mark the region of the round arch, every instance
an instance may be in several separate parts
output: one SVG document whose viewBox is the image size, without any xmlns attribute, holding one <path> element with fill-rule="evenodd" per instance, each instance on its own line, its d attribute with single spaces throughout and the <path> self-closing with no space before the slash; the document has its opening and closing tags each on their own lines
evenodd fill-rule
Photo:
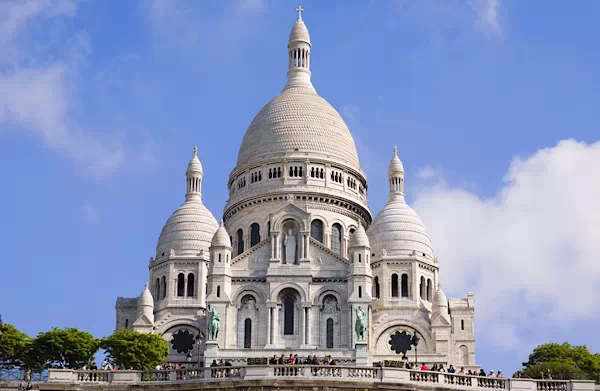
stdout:
<svg viewBox="0 0 600 391">
<path fill-rule="evenodd" d="M 396 319 L 387 322 L 377 327 L 373 332 L 373 346 L 377 346 L 382 335 L 391 329 L 397 327 L 403 327 L 410 328 L 417 331 L 422 338 L 421 340 L 421 344 L 425 344 L 426 351 L 431 351 L 430 347 L 432 346 L 431 336 L 426 328 L 422 326 L 406 320 L 404 319 Z"/>
<path fill-rule="evenodd" d="M 315 305 L 323 305 L 322 301 L 327 294 L 331 294 L 337 298 L 339 304 L 345 303 L 346 301 L 343 296 L 342 289 L 338 288 L 324 286 L 319 289 L 313 296 L 311 302 Z"/>
<path fill-rule="evenodd" d="M 287 213 L 285 215 L 281 216 L 274 222 L 272 222 L 273 227 L 271 228 L 275 231 L 281 232 L 281 227 L 284 221 L 291 220 L 295 222 L 298 226 L 300 231 L 307 231 L 308 229 L 306 226 L 304 219 L 300 216 L 295 215 Z"/>
<path fill-rule="evenodd" d="M 299 285 L 295 283 L 291 282 L 287 282 L 280 285 L 273 289 L 270 295 L 270 301 L 277 302 L 280 293 L 285 289 L 289 288 L 297 291 L 301 299 L 301 301 L 305 302 L 307 301 L 307 297 L 306 293 L 303 288 Z"/>
<path fill-rule="evenodd" d="M 255 287 L 250 285 L 245 285 L 236 289 L 232 296 L 231 302 L 238 307 L 241 305 L 241 299 L 247 294 L 254 296 L 258 304 L 264 303 L 266 302 L 265 298 L 264 293 Z"/>
</svg>

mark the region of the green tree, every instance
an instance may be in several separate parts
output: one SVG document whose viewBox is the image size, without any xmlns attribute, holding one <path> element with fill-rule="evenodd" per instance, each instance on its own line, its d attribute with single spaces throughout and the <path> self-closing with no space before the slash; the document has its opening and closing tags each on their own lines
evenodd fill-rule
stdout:
<svg viewBox="0 0 600 391">
<path fill-rule="evenodd" d="M 32 348 L 29 353 L 29 359 L 35 362 L 41 362 L 45 368 L 53 367 L 74 369 L 78 369 L 92 361 L 99 348 L 100 341 L 88 333 L 74 328 L 67 328 L 63 329 L 53 328 L 51 331 L 39 333 L 32 345 Z"/>
<path fill-rule="evenodd" d="M 129 329 L 116 330 L 111 336 L 102 339 L 101 346 L 106 352 L 110 361 L 118 367 L 122 368 L 138 370 L 152 370 L 158 365 L 164 363 L 168 355 L 169 350 L 167 341 L 160 336 L 155 334 L 143 334 Z"/>
<path fill-rule="evenodd" d="M 550 343 L 540 345 L 534 349 L 527 362 L 523 363 L 524 370 L 523 371 L 524 375 L 534 378 L 541 378 L 541 373 L 545 373 L 549 368 L 554 379 L 587 379 L 600 381 L 600 355 L 590 353 L 586 346 L 573 346 L 568 343 L 559 344 L 557 343 Z"/>
<path fill-rule="evenodd" d="M 26 334 L 20 331 L 11 324 L 2 323 L 0 317 L 0 366 L 6 369 L 22 366 L 26 352 L 27 352 L 33 340 Z"/>
</svg>

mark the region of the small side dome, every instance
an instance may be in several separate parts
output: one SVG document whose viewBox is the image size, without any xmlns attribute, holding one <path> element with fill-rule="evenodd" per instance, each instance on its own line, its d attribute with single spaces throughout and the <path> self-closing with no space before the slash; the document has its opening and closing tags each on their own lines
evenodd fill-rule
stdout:
<svg viewBox="0 0 600 391">
<path fill-rule="evenodd" d="M 436 307 L 444 308 L 448 308 L 448 300 L 445 294 L 442 289 L 438 287 L 434 295 L 433 302 L 433 306 Z"/>
<path fill-rule="evenodd" d="M 364 228 L 360 223 L 359 221 L 359 226 L 351 236 L 349 242 L 349 246 L 350 248 L 355 247 L 370 247 L 370 243 L 366 232 Z"/>
<path fill-rule="evenodd" d="M 294 25 L 291 31 L 289 38 L 289 44 L 296 42 L 304 42 L 310 44 L 310 38 L 308 30 L 305 24 L 302 19 L 299 19 Z"/>
<path fill-rule="evenodd" d="M 154 302 L 153 297 L 149 289 L 149 285 L 146 281 L 144 289 L 140 295 L 137 302 L 137 306 L 140 307 L 152 307 L 154 306 Z"/>
<path fill-rule="evenodd" d="M 229 236 L 224 226 L 223 220 L 221 220 L 221 223 L 214 235 L 211 242 L 211 247 L 231 247 L 231 241 Z"/>
</svg>

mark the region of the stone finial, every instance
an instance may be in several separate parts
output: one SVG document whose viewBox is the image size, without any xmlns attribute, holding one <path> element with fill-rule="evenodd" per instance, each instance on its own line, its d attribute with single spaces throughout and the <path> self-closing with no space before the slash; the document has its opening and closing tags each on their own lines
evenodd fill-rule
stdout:
<svg viewBox="0 0 600 391">
<path fill-rule="evenodd" d="M 296 10 L 298 13 L 298 20 L 302 20 L 302 16 L 301 15 L 304 10 L 301 6 L 300 4 Z"/>
<path fill-rule="evenodd" d="M 196 144 L 195 146 L 194 144 L 193 151 L 193 156 L 197 156 L 198 149 Z"/>
<path fill-rule="evenodd" d="M 394 156 L 397 156 L 398 149 L 396 145 L 395 144 L 393 148 Z"/>
<path fill-rule="evenodd" d="M 146 280 L 144 289 L 148 289 L 149 288 L 149 284 Z"/>
</svg>

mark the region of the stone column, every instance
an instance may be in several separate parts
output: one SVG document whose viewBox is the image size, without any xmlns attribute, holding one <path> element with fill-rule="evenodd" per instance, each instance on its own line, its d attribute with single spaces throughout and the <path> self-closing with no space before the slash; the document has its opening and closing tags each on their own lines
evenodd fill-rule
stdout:
<svg viewBox="0 0 600 391">
<path fill-rule="evenodd" d="M 301 348 L 303 348 L 305 344 L 306 328 L 306 314 L 303 306 L 300 307 L 301 317 L 301 326 L 299 331 L 301 344 Z"/>
<path fill-rule="evenodd" d="M 279 315 L 280 307 L 277 303 L 273 308 L 272 325 L 272 345 L 274 346 L 278 346 L 280 341 L 279 340 Z"/>
<path fill-rule="evenodd" d="M 271 259 L 274 259 L 275 257 L 275 235 L 272 235 L 271 238 Z"/>
<path fill-rule="evenodd" d="M 272 307 L 267 307 L 267 334 L 266 345 L 272 345 Z"/>
</svg>

